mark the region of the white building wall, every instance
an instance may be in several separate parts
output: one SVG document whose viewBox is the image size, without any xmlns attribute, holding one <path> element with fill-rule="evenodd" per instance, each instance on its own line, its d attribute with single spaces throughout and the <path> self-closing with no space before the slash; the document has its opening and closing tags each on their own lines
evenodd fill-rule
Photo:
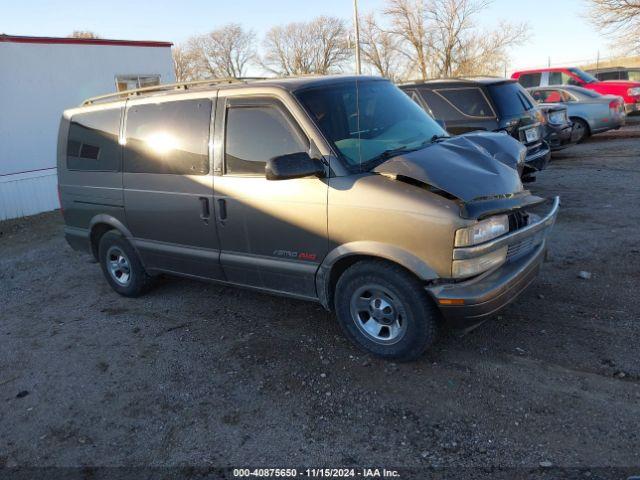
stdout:
<svg viewBox="0 0 640 480">
<path fill-rule="evenodd" d="M 170 47 L 58 44 L 35 44 L 0 42 L 0 220 L 33 214 L 58 208 L 56 185 L 56 153 L 59 121 L 63 110 L 79 105 L 85 98 L 115 91 L 115 77 L 120 75 L 159 74 L 161 83 L 169 83 L 174 81 Z"/>
</svg>

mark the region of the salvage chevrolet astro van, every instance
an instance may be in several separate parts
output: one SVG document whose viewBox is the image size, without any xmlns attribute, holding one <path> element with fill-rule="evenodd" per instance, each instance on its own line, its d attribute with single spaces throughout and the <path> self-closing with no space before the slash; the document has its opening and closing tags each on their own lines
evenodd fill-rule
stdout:
<svg viewBox="0 0 640 480">
<path fill-rule="evenodd" d="M 547 201 L 524 190 L 519 174 L 527 149 L 508 135 L 482 132 L 449 138 L 444 130 L 398 88 L 381 78 L 333 76 L 283 79 L 216 81 L 160 86 L 88 99 L 82 106 L 64 112 L 59 134 L 58 177 L 65 236 L 73 248 L 93 253 L 111 287 L 119 294 L 134 297 L 146 291 L 158 274 L 170 274 L 231 284 L 318 302 L 334 311 L 345 334 L 358 346 L 379 357 L 407 360 L 416 358 L 433 342 L 442 323 L 468 330 L 513 300 L 534 279 L 544 256 L 545 240 L 556 217 L 560 200 Z"/>
</svg>

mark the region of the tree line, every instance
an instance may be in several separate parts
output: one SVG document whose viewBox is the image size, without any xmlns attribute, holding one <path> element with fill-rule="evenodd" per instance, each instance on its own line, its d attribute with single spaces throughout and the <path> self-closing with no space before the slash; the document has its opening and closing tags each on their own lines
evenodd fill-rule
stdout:
<svg viewBox="0 0 640 480">
<path fill-rule="evenodd" d="M 527 40 L 529 32 L 528 24 L 500 21 L 493 29 L 481 28 L 478 21 L 479 14 L 489 7 L 491 0 L 388 0 L 380 12 L 370 12 L 360 16 L 360 45 L 363 71 L 396 80 L 459 76 L 502 74 L 508 59 L 508 48 L 521 44 Z M 194 36 L 172 49 L 177 81 L 185 81 L 215 77 L 244 77 L 250 72 L 261 71 L 279 76 L 339 73 L 353 71 L 355 48 L 351 21 L 331 16 L 320 16 L 306 22 L 294 22 L 274 26 L 259 40 L 254 32 L 236 23 L 224 25 L 208 33 Z"/>
<path fill-rule="evenodd" d="M 395 80 L 442 77 L 502 74 L 508 59 L 508 48 L 525 43 L 529 34 L 528 24 L 500 21 L 494 29 L 481 29 L 478 22 L 478 15 L 490 6 L 491 0 L 388 0 L 380 12 L 369 12 L 360 17 L 360 45 L 365 71 Z M 194 36 L 173 48 L 173 59 L 177 81 L 184 81 L 214 77 L 244 77 L 250 69 L 278 75 L 323 74 L 352 71 L 355 48 L 351 23 L 337 17 L 321 16 L 306 22 L 295 22 L 272 27 L 260 41 L 254 32 L 232 22 L 206 34 Z M 603 33 L 612 39 L 612 46 L 622 54 L 640 54 L 640 0 L 586 0 L 586 17 Z M 85 30 L 76 30 L 68 36 L 79 38 L 100 38 L 98 34 Z"/>
</svg>

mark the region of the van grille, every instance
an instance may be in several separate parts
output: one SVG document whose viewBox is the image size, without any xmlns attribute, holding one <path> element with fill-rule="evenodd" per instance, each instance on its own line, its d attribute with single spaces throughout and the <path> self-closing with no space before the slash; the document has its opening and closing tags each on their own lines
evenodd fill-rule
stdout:
<svg viewBox="0 0 640 480">
<path fill-rule="evenodd" d="M 529 252 L 540 243 L 542 237 L 538 234 L 530 237 L 526 237 L 518 242 L 509 245 L 507 253 L 507 259 L 515 259 Z M 522 210 L 518 210 L 509 214 L 509 220 L 510 232 L 516 231 L 528 225 L 531 220 L 530 214 Z"/>
<path fill-rule="evenodd" d="M 526 238 L 520 242 L 509 245 L 507 253 L 507 259 L 513 259 L 517 258 L 522 255 L 523 255 L 533 249 L 536 238 L 535 236 Z"/>
</svg>

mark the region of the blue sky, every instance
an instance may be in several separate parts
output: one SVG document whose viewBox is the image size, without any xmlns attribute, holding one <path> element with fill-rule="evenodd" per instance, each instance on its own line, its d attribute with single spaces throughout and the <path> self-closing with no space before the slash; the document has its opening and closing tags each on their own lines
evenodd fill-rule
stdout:
<svg viewBox="0 0 640 480">
<path fill-rule="evenodd" d="M 127 0 L 94 1 L 82 0 L 25 0 L 17 2 L 4 2 L 0 19 L 0 32 L 19 35 L 65 36 L 75 29 L 91 30 L 107 38 L 164 40 L 179 42 L 196 33 L 203 33 L 227 22 L 238 22 L 254 30 L 259 36 L 275 24 L 306 20 L 318 15 L 334 15 L 349 19 L 352 15 L 352 0 L 225 0 L 157 0 L 153 1 Z M 601 36 L 582 16 L 587 8 L 586 0 L 495 0 L 489 8 L 479 16 L 480 25 L 490 28 L 501 19 L 517 22 L 528 21 L 531 27 L 531 38 L 526 44 L 511 51 L 512 60 L 507 70 L 546 65 L 550 56 L 553 64 L 594 61 L 599 49 L 601 57 L 611 56 L 608 39 Z M 359 0 L 360 12 L 379 10 L 384 6 L 384 0 Z"/>
</svg>

